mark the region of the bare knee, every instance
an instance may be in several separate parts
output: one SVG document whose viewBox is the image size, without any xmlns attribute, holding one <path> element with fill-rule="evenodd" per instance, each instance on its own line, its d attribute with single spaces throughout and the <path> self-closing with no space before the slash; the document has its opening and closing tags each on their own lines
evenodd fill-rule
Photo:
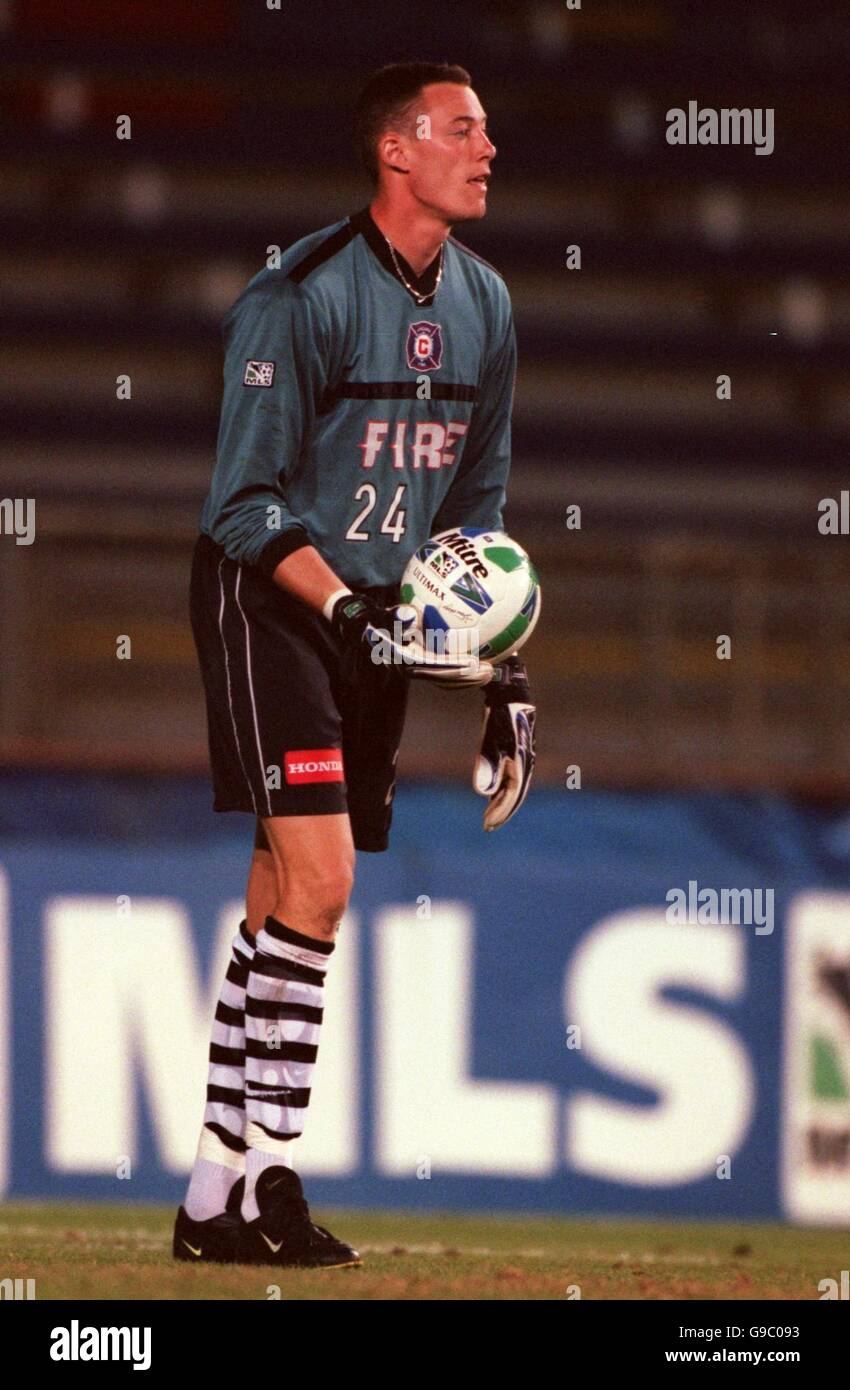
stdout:
<svg viewBox="0 0 850 1390">
<path fill-rule="evenodd" d="M 330 937 L 335 935 L 347 906 L 353 886 L 353 873 L 346 867 L 341 868 L 337 866 L 332 872 L 322 874 L 313 885 L 314 902 L 317 921 L 323 935 Z"/>
<path fill-rule="evenodd" d="M 302 924 L 309 923 L 312 933 L 325 939 L 333 939 L 346 909 L 353 886 L 354 876 L 354 863 L 342 862 L 331 866 L 303 865 L 288 879 L 283 907 L 289 917 L 295 915 Z"/>
<path fill-rule="evenodd" d="M 294 930 L 326 940 L 334 937 L 349 900 L 354 881 L 355 851 L 347 813 L 329 815 L 264 819 L 263 830 L 271 847 L 277 874 L 277 898 L 274 916 Z"/>
</svg>

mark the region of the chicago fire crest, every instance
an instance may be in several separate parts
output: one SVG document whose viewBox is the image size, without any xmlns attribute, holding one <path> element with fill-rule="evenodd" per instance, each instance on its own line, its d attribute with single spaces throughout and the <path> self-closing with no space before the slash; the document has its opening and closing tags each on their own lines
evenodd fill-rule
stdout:
<svg viewBox="0 0 850 1390">
<path fill-rule="evenodd" d="M 443 352 L 442 330 L 440 325 L 426 321 L 420 321 L 409 325 L 406 347 L 407 362 L 410 369 L 420 371 L 430 371 L 441 367 Z"/>
</svg>

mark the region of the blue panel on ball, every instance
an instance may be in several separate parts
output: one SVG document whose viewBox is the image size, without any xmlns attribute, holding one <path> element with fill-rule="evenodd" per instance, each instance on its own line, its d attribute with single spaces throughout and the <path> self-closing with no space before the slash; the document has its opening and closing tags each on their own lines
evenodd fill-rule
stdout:
<svg viewBox="0 0 850 1390">
<path fill-rule="evenodd" d="M 437 608 L 430 604 L 426 604 L 423 613 L 423 625 L 426 630 L 449 632 L 450 626 Z"/>
<path fill-rule="evenodd" d="M 529 592 L 520 611 L 529 621 L 537 605 L 539 590 L 537 585 L 534 585 Z"/>
</svg>

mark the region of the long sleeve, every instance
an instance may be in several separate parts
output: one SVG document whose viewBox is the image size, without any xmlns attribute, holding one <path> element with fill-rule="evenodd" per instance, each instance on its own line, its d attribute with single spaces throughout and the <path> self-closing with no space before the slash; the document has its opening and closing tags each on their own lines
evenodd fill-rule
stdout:
<svg viewBox="0 0 850 1390">
<path fill-rule="evenodd" d="M 319 315 L 302 287 L 284 278 L 273 280 L 264 277 L 249 287 L 224 320 L 225 346 L 224 385 L 216 467 L 202 525 L 232 559 L 254 565 L 270 575 L 284 556 L 311 542 L 306 527 L 287 505 L 286 484 L 296 471 L 327 381 L 327 344 Z"/>
<path fill-rule="evenodd" d="M 502 529 L 502 513 L 511 460 L 511 417 L 517 362 L 516 338 L 510 304 L 505 292 L 507 326 L 484 371 L 457 475 L 442 502 L 433 523 L 433 534 L 452 527 L 469 526 Z"/>
</svg>

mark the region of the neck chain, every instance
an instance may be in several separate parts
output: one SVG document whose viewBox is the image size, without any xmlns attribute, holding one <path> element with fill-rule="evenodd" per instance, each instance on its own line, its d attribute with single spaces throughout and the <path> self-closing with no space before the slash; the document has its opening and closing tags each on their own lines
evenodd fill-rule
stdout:
<svg viewBox="0 0 850 1390">
<path fill-rule="evenodd" d="M 443 272 L 444 252 L 444 242 L 441 243 L 439 265 L 434 287 L 431 291 L 423 293 L 419 292 L 409 283 L 401 269 L 391 242 L 384 236 L 386 242 L 389 249 L 396 272 L 402 283 L 420 305 L 435 294 L 440 284 Z"/>
</svg>

